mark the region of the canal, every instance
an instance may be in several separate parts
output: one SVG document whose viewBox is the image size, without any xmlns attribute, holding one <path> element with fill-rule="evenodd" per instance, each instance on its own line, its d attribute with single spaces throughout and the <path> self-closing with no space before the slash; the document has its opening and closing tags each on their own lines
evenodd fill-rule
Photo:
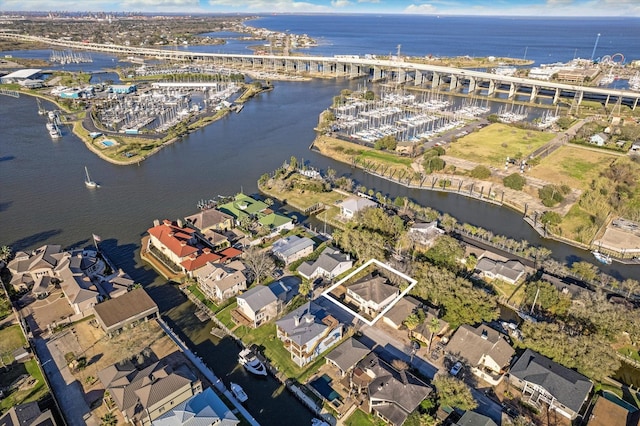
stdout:
<svg viewBox="0 0 640 426">
<path fill-rule="evenodd" d="M 209 334 L 211 323 L 202 323 L 194 316 L 194 307 L 175 286 L 158 277 L 139 257 L 140 239 L 155 219 L 174 219 L 195 213 L 198 200 L 239 192 L 256 193 L 258 176 L 275 169 L 293 155 L 321 169 L 332 168 L 355 179 L 360 184 L 393 197 L 401 195 L 467 222 L 515 239 L 549 247 L 556 259 L 567 263 L 580 259 L 593 261 L 589 253 L 557 242 L 542 239 L 513 211 L 461 196 L 406 188 L 367 174 L 309 151 L 318 117 L 342 89 L 358 89 L 358 81 L 315 80 L 310 82 L 275 82 L 275 90 L 262 94 L 248 102 L 240 114 L 233 114 L 176 142 L 137 166 L 117 166 L 104 162 L 85 148 L 84 144 L 66 128 L 60 141 L 51 141 L 45 127 L 45 119 L 37 114 L 36 100 L 26 96 L 0 99 L 0 183 L 0 223 L 4 224 L 0 243 L 12 246 L 14 250 L 32 249 L 44 244 L 57 243 L 67 247 L 89 245 L 92 233 L 102 237 L 101 247 L 113 261 L 147 289 L 172 327 L 182 331 L 182 337 L 227 384 L 232 380 L 241 384 L 249 394 L 247 405 L 251 413 L 264 425 L 282 424 L 284 418 L 296 419 L 296 424 L 310 424 L 311 414 L 273 379 L 258 379 L 248 376 L 237 364 L 238 346 L 230 339 L 218 340 Z M 640 277 L 637 267 L 612 264 L 606 271 L 620 277 Z M 101 186 L 99 190 L 88 190 L 83 183 L 84 166 Z"/>
</svg>

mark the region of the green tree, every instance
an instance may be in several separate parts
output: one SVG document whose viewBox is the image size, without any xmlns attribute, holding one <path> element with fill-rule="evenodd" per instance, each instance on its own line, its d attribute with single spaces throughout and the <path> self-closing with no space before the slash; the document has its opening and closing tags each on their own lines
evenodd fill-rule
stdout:
<svg viewBox="0 0 640 426">
<path fill-rule="evenodd" d="M 413 330 L 420 324 L 420 319 L 417 314 L 413 313 L 412 312 L 403 322 L 403 324 L 407 327 L 408 331 L 409 339 L 410 337 L 411 339 Z"/>
<path fill-rule="evenodd" d="M 469 387 L 464 382 L 446 374 L 439 374 L 432 382 L 436 389 L 437 390 L 439 405 L 458 408 L 462 410 L 474 410 L 478 405 L 473 396 Z"/>
<path fill-rule="evenodd" d="M 516 190 L 522 190 L 526 184 L 526 180 L 520 173 L 514 173 L 505 177 L 503 180 L 503 184 L 507 187 Z"/>
<path fill-rule="evenodd" d="M 10 259 L 12 252 L 12 250 L 10 246 L 4 245 L 0 247 L 0 262 L 6 262 Z"/>
<path fill-rule="evenodd" d="M 537 308 L 552 314 L 562 316 L 566 314 L 571 304 L 571 300 L 569 296 L 561 294 L 553 285 L 545 281 L 535 281 L 528 284 L 525 291 L 526 302 L 530 306 L 535 302 Z"/>
<path fill-rule="evenodd" d="M 433 339 L 437 332 L 440 331 L 441 327 L 440 322 L 437 317 L 432 317 L 430 321 L 428 322 L 427 326 L 430 333 L 430 336 L 428 346 L 428 350 L 426 351 L 430 352 Z"/>
<path fill-rule="evenodd" d="M 102 417 L 100 418 L 101 422 L 101 426 L 114 426 L 118 424 L 118 420 L 116 416 L 112 413 L 107 413 Z"/>
<path fill-rule="evenodd" d="M 538 194 L 544 205 L 548 207 L 551 207 L 563 201 L 564 199 L 562 188 L 558 187 L 559 186 L 549 184 L 538 190 Z"/>
<path fill-rule="evenodd" d="M 445 267 L 451 270 L 458 270 L 460 266 L 459 259 L 465 258 L 464 257 L 465 250 L 461 243 L 456 239 L 447 235 L 441 235 L 429 249 L 425 254 L 426 258 L 436 265 Z"/>
<path fill-rule="evenodd" d="M 557 213 L 552 211 L 545 211 L 540 217 L 540 221 L 544 224 L 553 225 L 557 225 L 562 221 L 562 217 Z"/>
<path fill-rule="evenodd" d="M 571 272 L 576 275 L 580 278 L 586 281 L 593 281 L 597 275 L 597 267 L 592 264 L 585 261 L 578 262 L 574 262 L 571 266 Z"/>
</svg>

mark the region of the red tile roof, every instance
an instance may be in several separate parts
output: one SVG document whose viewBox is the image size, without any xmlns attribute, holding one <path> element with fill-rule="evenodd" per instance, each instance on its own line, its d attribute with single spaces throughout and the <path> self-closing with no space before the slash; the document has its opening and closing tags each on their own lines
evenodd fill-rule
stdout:
<svg viewBox="0 0 640 426">
<path fill-rule="evenodd" d="M 232 247 L 229 247 L 219 252 L 219 253 L 223 258 L 224 256 L 224 261 L 230 260 L 243 254 L 243 252 L 242 251 Z"/>
<path fill-rule="evenodd" d="M 199 255 L 195 254 L 184 260 L 181 264 L 187 271 L 193 271 L 200 268 L 204 266 L 209 262 L 216 262 L 223 257 L 219 255 L 214 253 L 206 253 L 206 252 Z"/>
<path fill-rule="evenodd" d="M 176 255 L 181 258 L 184 258 L 198 251 L 196 247 L 189 245 L 189 241 L 193 236 L 195 230 L 188 228 L 181 228 L 168 220 L 164 220 L 162 224 L 153 227 L 148 230 L 148 233 L 157 239 L 166 247 Z"/>
</svg>

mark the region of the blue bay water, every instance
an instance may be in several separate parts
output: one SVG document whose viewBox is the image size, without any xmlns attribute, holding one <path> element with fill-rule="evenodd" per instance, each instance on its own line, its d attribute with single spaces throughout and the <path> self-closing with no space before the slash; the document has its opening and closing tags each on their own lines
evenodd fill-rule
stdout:
<svg viewBox="0 0 640 426">
<path fill-rule="evenodd" d="M 386 15 L 271 15 L 247 22 L 247 25 L 298 34 L 306 34 L 318 40 L 320 46 L 300 51 L 315 55 L 356 54 L 372 54 L 383 55 L 396 54 L 397 46 L 401 44 L 401 54 L 415 56 L 490 56 L 524 58 L 535 60 L 537 64 L 571 60 L 575 57 L 591 58 L 594 46 L 598 38 L 594 58 L 621 53 L 627 60 L 640 59 L 640 18 L 558 18 L 500 17 Z"/>
</svg>

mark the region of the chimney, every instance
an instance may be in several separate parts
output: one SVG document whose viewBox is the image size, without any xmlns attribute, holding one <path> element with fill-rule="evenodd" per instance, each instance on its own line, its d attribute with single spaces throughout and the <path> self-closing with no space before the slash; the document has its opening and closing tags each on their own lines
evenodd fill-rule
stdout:
<svg viewBox="0 0 640 426">
<path fill-rule="evenodd" d="M 294 315 L 293 317 L 294 321 L 294 325 L 297 326 L 299 325 L 300 321 L 300 317 L 298 315 Z"/>
<path fill-rule="evenodd" d="M 178 219 L 177 222 L 177 226 L 180 228 L 184 228 L 184 224 L 182 220 L 183 219 Z"/>
<path fill-rule="evenodd" d="M 203 251 L 204 254 L 209 254 L 211 253 L 211 249 L 207 247 L 208 248 L 204 248 Z"/>
<path fill-rule="evenodd" d="M 185 241 L 181 241 L 180 243 L 181 247 L 185 247 L 187 244 L 187 242 Z"/>
<path fill-rule="evenodd" d="M 153 223 L 154 227 L 155 227 L 160 225 L 160 221 L 158 219 L 154 219 Z"/>
<path fill-rule="evenodd" d="M 167 226 L 171 226 L 171 224 L 172 224 L 170 220 L 166 219 L 164 219 L 163 222 L 164 225 Z"/>
<path fill-rule="evenodd" d="M 481 334 L 481 338 L 487 340 L 488 338 L 488 333 L 486 329 L 483 329 Z"/>
</svg>

